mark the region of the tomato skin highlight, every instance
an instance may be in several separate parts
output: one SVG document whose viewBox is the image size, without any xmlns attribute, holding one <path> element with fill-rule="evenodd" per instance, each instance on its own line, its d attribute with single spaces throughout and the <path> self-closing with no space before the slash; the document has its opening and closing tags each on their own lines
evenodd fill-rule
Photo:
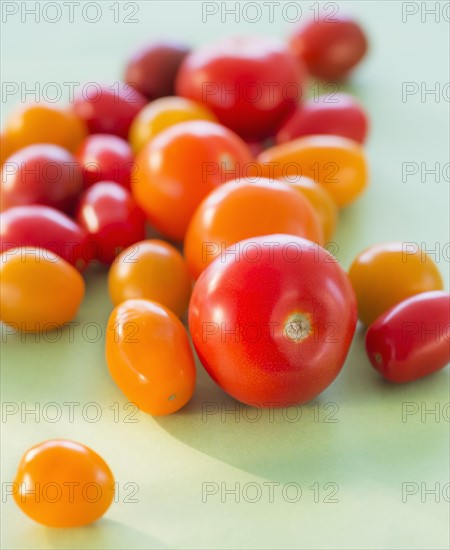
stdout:
<svg viewBox="0 0 450 550">
<path fill-rule="evenodd" d="M 426 376 L 443 368 L 450 362 L 450 295 L 443 291 L 433 291 L 422 293 L 411 297 L 401 302 L 382 315 L 371 324 L 366 334 L 365 344 L 368 356 L 373 366 L 383 377 L 391 382 L 398 383 L 410 382 Z"/>
<path fill-rule="evenodd" d="M 189 308 L 189 325 L 193 342 L 201 362 L 214 381 L 225 391 L 243 403 L 265 407 L 307 402 L 324 390 L 340 372 L 348 352 L 356 326 L 356 300 L 347 275 L 332 256 L 318 245 L 304 239 L 290 235 L 268 235 L 240 242 L 240 252 L 218 258 L 205 269 L 195 284 Z"/>
</svg>

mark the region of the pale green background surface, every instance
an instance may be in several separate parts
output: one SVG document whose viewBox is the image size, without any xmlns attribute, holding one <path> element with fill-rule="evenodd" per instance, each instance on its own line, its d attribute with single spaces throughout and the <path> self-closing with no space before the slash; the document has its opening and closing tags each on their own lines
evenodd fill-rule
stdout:
<svg viewBox="0 0 450 550">
<path fill-rule="evenodd" d="M 203 403 L 232 408 L 236 404 L 215 387 L 200 367 L 198 388 L 192 402 L 178 414 L 158 419 L 138 412 L 135 423 L 124 422 L 126 400 L 109 378 L 103 355 L 103 340 L 91 344 L 82 337 L 82 328 L 92 321 L 104 327 L 111 308 L 105 285 L 105 270 L 95 269 L 88 274 L 87 295 L 76 321 L 80 323 L 71 342 L 66 330 L 57 343 L 10 337 L 2 345 L 2 402 L 16 402 L 20 409 L 55 402 L 64 410 L 60 421 L 51 423 L 41 414 L 37 422 L 30 415 L 23 423 L 19 414 L 2 419 L 1 472 L 2 483 L 2 547 L 7 549 L 56 548 L 171 548 L 439 549 L 449 547 L 449 503 L 430 494 L 423 504 L 420 492 L 402 503 L 402 482 L 444 487 L 449 480 L 449 425 L 448 420 L 449 368 L 414 384 L 400 387 L 384 384 L 365 358 L 362 329 L 357 333 L 345 367 L 336 381 L 319 397 L 320 421 L 306 405 L 298 422 L 290 422 L 280 413 L 264 413 L 258 422 L 249 422 L 242 406 L 238 418 L 217 414 L 202 418 Z M 449 243 L 449 181 L 435 182 L 432 175 L 422 184 L 419 174 L 402 183 L 402 162 L 448 163 L 449 135 L 449 103 L 431 96 L 423 103 L 417 95 L 402 103 L 402 82 L 427 83 L 427 87 L 449 83 L 449 23 L 436 23 L 431 16 L 422 24 L 419 14 L 402 23 L 402 2 L 341 2 L 365 25 L 371 41 L 371 52 L 349 85 L 369 111 L 373 123 L 367 149 L 371 167 L 371 184 L 367 193 L 344 213 L 335 239 L 339 246 L 338 257 L 346 268 L 361 249 L 376 242 L 392 240 L 415 242 L 432 249 Z M 275 9 L 275 22 L 270 25 L 266 14 L 259 23 L 221 24 L 217 16 L 202 24 L 201 2 L 139 2 L 138 24 L 113 24 L 112 2 L 101 2 L 103 17 L 97 24 L 84 23 L 78 14 L 74 23 L 21 23 L 18 15 L 2 25 L 2 81 L 22 83 L 118 81 L 127 52 L 148 38 L 168 36 L 198 44 L 222 35 L 249 33 L 284 35 L 290 27 Z M 47 529 L 28 520 L 5 493 L 5 482 L 12 481 L 19 458 L 28 447 L 47 438 L 72 438 L 93 447 L 110 465 L 120 486 L 119 501 L 96 526 L 71 531 Z M 236 502 L 222 491 L 202 502 L 202 483 L 234 484 L 260 483 L 263 493 L 258 503 Z M 265 482 L 298 483 L 304 491 L 299 503 L 288 503 L 277 486 L 272 503 Z M 402 403 L 418 403 L 418 409 L 440 407 L 440 417 L 415 415 L 402 422 Z M 338 483 L 337 503 L 322 502 L 329 491 L 321 490 L 318 504 L 309 486 Z M 93 401 L 101 408 L 102 418 L 94 424 L 83 419 L 82 406 Z M 138 485 L 137 503 L 123 502 L 129 481 Z M 337 403 L 336 423 L 325 423 L 324 405 Z M 449 261 L 441 254 L 435 258 L 448 286 Z M 71 422 L 64 402 L 80 403 Z M 2 102 L 2 115 L 20 100 L 17 96 Z M 121 406 L 119 422 L 114 422 L 113 403 Z M 312 2 L 302 3 L 305 16 Z"/>
</svg>

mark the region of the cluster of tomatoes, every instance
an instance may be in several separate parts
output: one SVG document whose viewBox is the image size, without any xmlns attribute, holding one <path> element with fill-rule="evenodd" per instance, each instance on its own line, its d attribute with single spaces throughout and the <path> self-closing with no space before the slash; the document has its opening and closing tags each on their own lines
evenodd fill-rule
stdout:
<svg viewBox="0 0 450 550">
<path fill-rule="evenodd" d="M 303 100 L 309 76 L 331 81 L 344 79 L 365 54 L 368 44 L 360 26 L 348 17 L 335 21 L 310 22 L 295 31 L 288 44 L 271 38 L 231 38 L 194 50 L 167 43 L 153 44 L 140 50 L 128 62 L 124 82 L 110 86 L 89 84 L 68 109 L 42 103 L 26 106 L 11 114 L 2 137 L 1 320 L 19 330 L 40 331 L 60 327 L 75 317 L 86 289 L 82 273 L 93 260 L 109 265 L 108 286 L 113 306 L 106 333 L 106 361 L 112 377 L 127 398 L 152 415 L 166 415 L 181 409 L 193 396 L 196 373 L 188 333 L 181 320 L 187 311 L 190 335 L 203 367 L 226 392 L 247 405 L 280 407 L 311 400 L 334 380 L 344 364 L 359 319 L 368 326 L 366 342 L 370 362 L 388 379 L 397 382 L 413 380 L 448 364 L 449 295 L 442 291 L 442 280 L 433 261 L 419 250 L 405 252 L 401 243 L 380 244 L 359 254 L 347 275 L 330 252 L 340 209 L 352 203 L 367 186 L 367 164 L 362 146 L 367 133 L 367 118 L 362 107 L 349 95 L 336 93 Z M 112 501 L 113 474 L 99 456 L 80 444 L 58 439 L 36 446 L 23 457 L 18 474 L 17 502 L 33 519 L 52 526 L 84 525 L 101 516 Z M 93 503 L 87 498 L 58 501 L 58 508 L 29 499 L 21 482 L 26 479 L 52 482 L 101 480 L 102 497 Z M 161 238 L 146 239 L 146 222 Z M 438 323 L 437 337 L 423 324 Z M 55 460 L 65 465 L 54 472 Z M 176 244 L 183 243 L 183 255 Z"/>
</svg>

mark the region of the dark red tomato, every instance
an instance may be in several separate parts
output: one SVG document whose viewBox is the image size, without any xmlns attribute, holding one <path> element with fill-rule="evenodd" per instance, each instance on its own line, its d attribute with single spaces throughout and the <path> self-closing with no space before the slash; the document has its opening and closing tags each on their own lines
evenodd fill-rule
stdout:
<svg viewBox="0 0 450 550">
<path fill-rule="evenodd" d="M 102 86 L 96 85 L 85 85 L 80 93 L 75 98 L 73 106 L 75 112 L 86 124 L 91 134 L 102 133 L 109 133 L 127 139 L 129 128 L 133 119 L 136 115 L 147 103 L 146 99 L 132 86 L 126 83 L 117 82 L 109 86 L 107 85 Z"/>
<path fill-rule="evenodd" d="M 134 158 L 131 148 L 127 141 L 117 136 L 109 134 L 93 134 L 85 139 L 80 145 L 75 154 L 81 166 L 85 187 L 88 187 L 97 182 L 102 181 L 113 181 L 118 183 L 124 187 L 130 190 L 130 180 L 135 169 Z"/>
<path fill-rule="evenodd" d="M 199 48 L 187 56 L 180 67 L 176 84 L 177 94 L 208 106 L 222 123 L 249 141 L 258 141 L 274 135 L 281 124 L 293 113 L 295 106 L 302 94 L 302 89 L 305 79 L 305 72 L 299 65 L 283 43 L 278 40 L 258 37 L 225 38 L 225 40 Z"/>
<path fill-rule="evenodd" d="M 367 134 L 368 120 L 364 110 L 354 98 L 348 94 L 338 93 L 333 95 L 323 95 L 316 98 L 311 98 L 302 105 L 299 105 L 295 112 L 277 133 L 276 140 L 278 144 L 285 143 L 306 135 L 337 135 L 351 139 L 360 143 L 364 143 Z"/>
<path fill-rule="evenodd" d="M 347 276 L 334 257 L 318 245 L 304 239 L 289 235 L 268 235 L 239 242 L 215 260 L 203 271 L 194 287 L 189 310 L 189 325 L 193 341 L 201 362 L 210 375 L 222 389 L 243 403 L 260 406 L 281 406 L 308 401 L 324 390 L 340 372 L 348 352 L 356 326 L 357 316 L 355 296 Z"/>
<path fill-rule="evenodd" d="M 125 72 L 125 81 L 133 85 L 136 89 L 150 100 L 156 99 L 160 97 L 171 96 L 175 95 L 175 81 L 178 70 L 181 63 L 190 50 L 188 47 L 170 42 L 155 42 L 144 46 L 134 53 L 127 64 Z"/>
<path fill-rule="evenodd" d="M 86 267 L 90 256 L 87 234 L 81 227 L 70 218 L 61 212 L 53 208 L 41 205 L 29 205 L 10 208 L 3 212 L 0 219 L 0 253 L 12 248 L 24 246 L 32 246 L 49 250 L 61 257 L 81 271 Z"/>
<path fill-rule="evenodd" d="M 118 184 L 113 182 L 98 182 L 88 189 L 83 195 L 80 201 L 77 214 L 77 221 L 88 233 L 96 251 L 95 258 L 109 265 L 122 250 L 145 238 L 145 216 L 143 212 L 136 204 L 128 191 Z"/>
<path fill-rule="evenodd" d="M 386 379 L 392 382 L 399 383 L 409 382 L 423 377 L 445 367 L 450 361 L 450 295 L 443 291 L 432 291 L 418 294 L 403 301 L 386 312 L 370 325 L 366 335 L 366 351 L 373 366 Z"/>
<path fill-rule="evenodd" d="M 7 159 L 2 167 L 1 192 L 2 210 L 14 206 L 32 204 L 44 204 L 68 212 L 72 212 L 78 196 L 82 189 L 83 185 L 81 170 L 79 164 L 70 152 L 56 145 L 46 144 L 36 144 L 21 149 Z"/>
<path fill-rule="evenodd" d="M 290 42 L 291 49 L 301 63 L 305 63 L 311 74 L 316 77 L 326 80 L 339 80 L 345 78 L 348 74 L 360 61 L 364 56 L 368 47 L 367 39 L 362 29 L 354 20 L 339 13 L 333 17 L 323 12 L 320 16 L 318 21 L 310 21 L 296 30 L 291 37 Z"/>
</svg>

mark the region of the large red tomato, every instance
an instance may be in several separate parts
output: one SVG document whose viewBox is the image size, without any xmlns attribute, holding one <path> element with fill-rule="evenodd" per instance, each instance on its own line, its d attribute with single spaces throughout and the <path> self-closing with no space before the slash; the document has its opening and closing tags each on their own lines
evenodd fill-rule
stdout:
<svg viewBox="0 0 450 550">
<path fill-rule="evenodd" d="M 176 86 L 177 94 L 192 99 L 209 107 L 222 123 L 243 137 L 250 140 L 260 140 L 274 135 L 278 128 L 293 111 L 302 94 L 302 89 L 305 79 L 305 72 L 283 43 L 275 39 L 256 37 L 235 37 L 222 40 L 213 45 L 209 44 L 194 51 L 185 58 L 179 70 Z"/>
<path fill-rule="evenodd" d="M 200 276 L 194 288 L 189 310 L 189 325 L 194 345 L 204 367 L 221 388 L 243 403 L 260 406 L 285 406 L 310 400 L 326 388 L 337 376 L 343 365 L 355 330 L 357 317 L 355 296 L 347 276 L 334 257 L 318 245 L 304 239 L 290 235 L 268 235 L 239 242 L 209 265 Z"/>
</svg>

